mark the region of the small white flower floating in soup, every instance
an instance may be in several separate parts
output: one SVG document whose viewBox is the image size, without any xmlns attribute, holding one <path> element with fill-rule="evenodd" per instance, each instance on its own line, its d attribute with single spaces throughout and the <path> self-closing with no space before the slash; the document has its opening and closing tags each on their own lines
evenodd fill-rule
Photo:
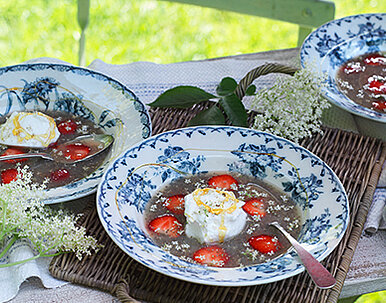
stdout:
<svg viewBox="0 0 386 303">
<path fill-rule="evenodd" d="M 302 221 L 300 210 L 288 195 L 276 188 L 250 176 L 235 173 L 229 174 L 218 173 L 201 174 L 176 180 L 159 191 L 148 204 L 145 214 L 145 219 L 151 236 L 154 242 L 164 250 L 189 262 L 218 267 L 234 267 L 247 266 L 265 262 L 281 255 L 287 251 L 290 245 L 278 231 L 269 226 L 270 222 L 277 221 L 284 227 L 297 239 L 300 232 Z"/>
<path fill-rule="evenodd" d="M 82 135 L 104 134 L 103 130 L 92 121 L 72 114 L 67 112 L 57 111 L 47 111 L 43 112 L 35 111 L 24 111 L 22 112 L 14 112 L 8 116 L 0 118 L 0 124 L 0 156 L 13 155 L 17 155 L 27 153 L 36 153 L 43 152 L 56 155 L 56 157 L 64 157 L 69 163 L 45 160 L 40 158 L 23 158 L 11 160 L 0 161 L 0 173 L 1 183 L 5 184 L 13 181 L 18 178 L 18 172 L 17 168 L 26 165 L 33 174 L 32 178 L 34 183 L 41 184 L 45 182 L 47 187 L 50 188 L 62 186 L 83 178 L 95 171 L 104 161 L 108 154 L 109 149 L 89 159 L 85 159 L 81 164 L 71 162 L 74 160 L 81 160 L 101 147 L 94 144 L 87 145 L 79 142 L 65 144 Z"/>
</svg>

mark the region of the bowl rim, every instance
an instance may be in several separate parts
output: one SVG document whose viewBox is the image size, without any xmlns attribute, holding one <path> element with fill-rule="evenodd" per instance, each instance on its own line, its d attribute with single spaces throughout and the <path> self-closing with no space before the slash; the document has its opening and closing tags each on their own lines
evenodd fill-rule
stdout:
<svg viewBox="0 0 386 303">
<path fill-rule="evenodd" d="M 328 164 L 306 148 L 296 143 L 278 136 L 265 132 L 243 127 L 227 126 L 221 126 L 205 125 L 203 126 L 199 126 L 187 127 L 166 131 L 162 133 L 154 135 L 142 141 L 135 144 L 119 156 L 109 167 L 105 172 L 101 182 L 99 183 L 96 198 L 96 204 L 98 216 L 105 230 L 113 241 L 128 255 L 145 266 L 162 274 L 175 278 L 194 283 L 218 286 L 243 286 L 264 284 L 282 280 L 296 275 L 304 271 L 305 269 L 303 265 L 296 269 L 290 273 L 286 273 L 280 276 L 268 278 L 264 281 L 257 281 L 251 280 L 240 282 L 227 282 L 207 281 L 203 279 L 197 280 L 182 276 L 177 276 L 164 270 L 160 269 L 156 266 L 149 264 L 145 264 L 134 257 L 122 247 L 121 243 L 113 236 L 108 232 L 107 224 L 101 214 L 101 191 L 106 179 L 113 168 L 118 166 L 120 160 L 136 150 L 141 149 L 141 145 L 158 138 L 178 132 L 184 132 L 192 130 L 198 130 L 203 128 L 208 129 L 223 129 L 238 130 L 263 134 L 269 136 L 274 139 L 279 139 L 299 148 L 315 158 L 321 162 L 325 168 L 329 170 L 331 174 L 335 177 L 337 183 L 343 194 L 346 208 L 347 216 L 338 238 L 334 238 L 335 241 L 332 246 L 328 246 L 325 252 L 316 258 L 320 261 L 324 259 L 333 252 L 333 251 L 339 244 L 345 235 L 350 219 L 350 209 L 348 196 L 343 185 L 338 177 Z M 238 268 L 216 268 L 216 270 L 223 271 L 230 271 Z M 244 268 L 252 268 L 257 265 L 251 265 Z M 290 252 L 290 249 L 284 254 L 279 257 L 284 256 Z M 116 207 L 116 203 L 113 203 Z"/>
</svg>

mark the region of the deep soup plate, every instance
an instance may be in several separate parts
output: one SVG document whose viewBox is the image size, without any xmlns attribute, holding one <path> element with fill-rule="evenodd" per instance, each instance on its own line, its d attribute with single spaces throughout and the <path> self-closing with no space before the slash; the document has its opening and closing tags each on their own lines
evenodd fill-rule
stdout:
<svg viewBox="0 0 386 303">
<path fill-rule="evenodd" d="M 88 69 L 65 64 L 43 63 L 36 63 L 32 64 L 22 64 L 0 68 L 0 115 L 4 116 L 16 111 L 64 111 L 83 118 L 90 120 L 106 132 L 114 137 L 114 143 L 110 155 L 98 169 L 88 176 L 70 184 L 46 190 L 45 203 L 49 204 L 68 201 L 88 195 L 95 192 L 103 174 L 108 165 L 122 152 L 135 143 L 147 138 L 151 135 L 151 121 L 144 104 L 126 87 L 117 81 L 105 75 Z M 81 166 L 82 162 L 76 164 Z"/>
<path fill-rule="evenodd" d="M 374 14 L 363 14 L 345 17 L 337 20 L 333 20 L 321 26 L 310 34 L 305 40 L 301 48 L 300 53 L 301 65 L 304 67 L 309 65 L 318 72 L 325 74 L 327 78 L 326 85 L 322 90 L 322 94 L 333 104 L 346 111 L 353 114 L 360 131 L 364 134 L 381 138 L 386 140 L 386 113 L 378 112 L 360 105 L 349 98 L 338 88 L 336 77 L 339 68 L 346 62 L 361 55 L 380 52 L 386 54 L 386 13 L 378 13 Z"/>
<path fill-rule="evenodd" d="M 239 286 L 269 283 L 290 277 L 303 272 L 304 268 L 292 250 L 268 262 L 251 266 L 232 268 L 217 268 L 190 263 L 168 253 L 156 245 L 149 235 L 144 218 L 145 210 L 150 199 L 158 190 L 181 176 L 194 175 L 204 172 L 237 172 L 255 177 L 280 189 L 290 196 L 301 209 L 304 222 L 298 240 L 320 261 L 330 254 L 342 238 L 347 226 L 349 218 L 348 200 L 343 186 L 332 170 L 320 159 L 309 151 L 298 145 L 282 138 L 267 133 L 245 128 L 225 126 L 201 126 L 173 130 L 146 139 L 134 145 L 109 165 L 97 190 L 97 209 L 99 217 L 106 231 L 116 244 L 131 257 L 146 266 L 163 274 L 187 281 L 203 284 L 225 286 Z"/>
</svg>

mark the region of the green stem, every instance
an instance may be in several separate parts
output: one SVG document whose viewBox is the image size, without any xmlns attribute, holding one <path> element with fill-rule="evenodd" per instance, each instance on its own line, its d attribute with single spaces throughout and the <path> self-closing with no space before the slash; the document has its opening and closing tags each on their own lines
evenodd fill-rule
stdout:
<svg viewBox="0 0 386 303">
<path fill-rule="evenodd" d="M 2 239 L 6 233 L 5 230 L 5 221 L 7 206 L 9 204 L 5 203 L 5 200 L 0 198 L 0 200 L 2 203 L 3 219 L 2 217 L 1 227 L 0 240 L 2 240 Z"/>
<path fill-rule="evenodd" d="M 52 254 L 44 254 L 40 256 L 42 257 L 54 257 L 59 255 L 63 253 L 64 252 L 60 251 Z"/>
<path fill-rule="evenodd" d="M 24 263 L 34 260 L 40 257 L 41 256 L 40 254 L 35 256 L 34 256 L 30 258 L 14 262 L 2 264 L 0 264 L 0 268 L 10 267 L 13 266 Z"/>
<path fill-rule="evenodd" d="M 22 260 L 14 262 L 2 264 L 0 264 L 0 268 L 10 267 L 13 266 L 29 262 L 30 261 L 35 260 L 41 257 L 54 257 L 59 255 L 64 252 L 58 252 L 51 254 L 46 254 L 43 252 L 44 253 L 39 253 L 39 254 L 34 256 L 27 259 Z"/>
<path fill-rule="evenodd" d="M 11 241 L 10 241 L 0 254 L 0 258 L 1 258 L 7 253 L 10 248 L 15 242 L 17 239 L 16 235 L 15 237 L 14 235 Z"/>
<path fill-rule="evenodd" d="M 13 266 L 31 261 L 36 259 L 40 257 L 53 257 L 58 255 L 62 253 L 61 251 L 55 252 L 57 253 L 47 254 L 47 253 L 52 250 L 61 242 L 63 235 L 62 236 L 60 240 L 59 240 L 54 244 L 50 247 L 43 251 L 40 251 L 39 248 L 40 245 L 35 245 L 38 243 L 35 243 L 31 240 L 30 240 L 33 245 L 38 249 L 39 252 L 40 253 L 30 258 L 14 262 L 2 264 L 0 264 L 0 268 L 10 267 Z M 18 238 L 15 234 L 12 239 L 0 254 L 0 258 L 4 256 L 10 248 L 15 242 Z"/>
<path fill-rule="evenodd" d="M 0 233 L 0 241 L 3 239 L 6 234 L 6 231 L 5 233 L 3 229 Z"/>
</svg>

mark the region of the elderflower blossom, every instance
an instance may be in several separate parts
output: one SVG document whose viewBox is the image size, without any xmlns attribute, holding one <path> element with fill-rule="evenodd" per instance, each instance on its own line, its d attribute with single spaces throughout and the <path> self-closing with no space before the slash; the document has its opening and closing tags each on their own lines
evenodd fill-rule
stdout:
<svg viewBox="0 0 386 303">
<path fill-rule="evenodd" d="M 291 77 L 280 78 L 275 85 L 269 88 L 258 91 L 252 103 L 251 109 L 258 112 L 252 127 L 258 130 L 265 131 L 288 139 L 297 142 L 302 138 L 311 136 L 315 132 L 321 133 L 321 117 L 324 109 L 328 109 L 329 105 L 327 100 L 321 97 L 320 93 L 325 80 L 325 76 L 321 74 L 315 74 L 309 66 L 298 71 Z"/>
<path fill-rule="evenodd" d="M 92 250 L 97 250 L 100 246 L 94 238 L 86 235 L 85 227 L 76 226 L 76 221 L 80 217 L 63 210 L 56 210 L 50 207 L 44 205 L 43 201 L 45 194 L 44 190 L 45 186 L 33 184 L 31 179 L 32 173 L 28 171 L 28 165 L 22 169 L 18 167 L 18 177 L 15 181 L 5 184 L 0 184 L 0 244 L 8 242 L 12 239 L 28 238 L 38 257 L 44 257 L 56 255 L 65 252 L 74 252 L 77 257 L 81 259 L 83 255 L 90 255 Z M 9 249 L 9 245 L 0 247 L 0 255 L 5 255 Z"/>
</svg>

